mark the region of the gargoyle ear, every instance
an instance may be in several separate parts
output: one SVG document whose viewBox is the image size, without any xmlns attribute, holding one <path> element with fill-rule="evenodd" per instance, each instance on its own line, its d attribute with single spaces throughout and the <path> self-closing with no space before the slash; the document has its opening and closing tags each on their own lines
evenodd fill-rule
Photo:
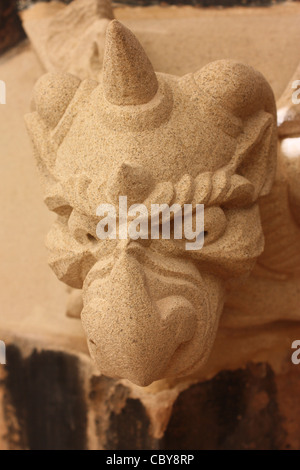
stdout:
<svg viewBox="0 0 300 470">
<path fill-rule="evenodd" d="M 232 185 L 226 196 L 227 204 L 240 205 L 239 199 L 243 198 L 246 190 L 249 195 L 248 203 L 256 201 L 258 197 L 266 195 L 270 190 L 274 179 L 276 168 L 277 147 L 276 124 L 276 106 L 274 97 L 271 87 L 262 75 L 251 67 L 231 60 L 221 60 L 207 65 L 194 75 L 195 81 L 202 93 L 209 97 L 209 101 L 215 106 L 216 110 L 220 108 L 239 120 L 242 130 L 237 137 L 237 145 L 235 153 L 230 163 L 226 169 L 232 176 Z"/>
<path fill-rule="evenodd" d="M 260 197 L 268 194 L 271 189 L 274 180 L 276 168 L 276 154 L 277 150 L 276 129 L 274 122 L 273 116 L 263 111 L 260 111 L 250 118 L 244 123 L 243 130 L 239 137 L 235 154 L 228 167 L 233 175 L 231 179 L 233 184 L 230 191 L 226 197 L 227 205 L 236 205 L 239 201 L 239 193 L 238 188 L 239 184 L 250 183 L 252 188 L 251 193 L 251 202 L 255 202 Z"/>
<path fill-rule="evenodd" d="M 47 177 L 47 174 L 51 171 L 55 161 L 57 149 L 59 142 L 53 136 L 52 131 L 59 123 L 76 92 L 81 82 L 79 79 L 72 75 L 59 73 L 48 73 L 40 78 L 35 85 L 31 106 L 33 112 L 25 116 L 25 121 L 28 132 L 31 138 L 40 172 Z"/>
</svg>

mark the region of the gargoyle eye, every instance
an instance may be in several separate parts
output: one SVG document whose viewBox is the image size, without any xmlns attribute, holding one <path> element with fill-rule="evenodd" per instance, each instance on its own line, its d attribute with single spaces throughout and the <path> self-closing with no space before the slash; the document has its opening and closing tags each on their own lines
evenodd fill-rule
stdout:
<svg viewBox="0 0 300 470">
<path fill-rule="evenodd" d="M 66 218 L 66 220 L 68 220 L 73 210 L 72 206 L 68 205 L 64 205 L 55 209 L 55 211 L 58 215 Z"/>
<path fill-rule="evenodd" d="M 227 225 L 227 221 L 226 216 L 224 212 L 221 208 L 217 206 L 209 207 L 204 209 L 204 222 L 205 232 L 204 230 L 205 244 L 206 246 L 218 240 L 222 236 L 225 231 Z"/>
<path fill-rule="evenodd" d="M 88 233 L 87 236 L 87 238 L 90 242 L 95 243 L 97 241 L 96 237 L 95 237 L 90 233 Z"/>
<path fill-rule="evenodd" d="M 94 230 L 96 226 L 93 225 L 93 221 L 87 216 L 83 214 L 78 212 L 77 210 L 73 210 L 71 215 L 68 221 L 68 228 L 71 235 L 75 240 L 81 244 L 86 244 L 92 242 L 96 242 L 96 234 Z"/>
</svg>

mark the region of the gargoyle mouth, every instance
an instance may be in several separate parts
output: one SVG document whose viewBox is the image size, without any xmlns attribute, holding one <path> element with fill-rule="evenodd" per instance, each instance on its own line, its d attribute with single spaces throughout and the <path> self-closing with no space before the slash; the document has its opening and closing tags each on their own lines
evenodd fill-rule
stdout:
<svg viewBox="0 0 300 470">
<path fill-rule="evenodd" d="M 84 287 L 84 309 L 82 315 L 83 325 L 87 335 L 90 352 L 102 373 L 109 376 L 126 378 L 139 385 L 145 386 L 163 376 L 185 375 L 196 368 L 206 360 L 213 342 L 223 301 L 221 281 L 217 281 L 208 275 L 201 275 L 192 262 L 176 258 L 166 257 L 157 253 L 148 254 L 149 248 L 145 248 L 134 242 L 129 242 L 120 252 L 111 269 L 106 269 L 105 276 L 103 262 L 97 263 L 87 277 Z M 218 295 L 212 297 L 212 291 Z"/>
</svg>

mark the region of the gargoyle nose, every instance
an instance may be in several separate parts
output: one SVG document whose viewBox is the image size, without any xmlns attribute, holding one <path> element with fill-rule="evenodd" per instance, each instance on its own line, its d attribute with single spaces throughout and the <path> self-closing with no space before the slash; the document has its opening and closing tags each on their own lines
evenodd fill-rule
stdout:
<svg viewBox="0 0 300 470">
<path fill-rule="evenodd" d="M 136 166 L 124 162 L 120 165 L 117 168 L 112 174 L 108 181 L 106 192 L 109 200 L 114 204 L 118 205 L 120 196 L 127 196 L 128 204 L 131 205 L 135 203 L 142 203 L 146 198 L 150 192 L 154 184 L 152 176 L 146 171 L 144 167 Z"/>
<path fill-rule="evenodd" d="M 153 300 L 149 290 L 145 271 L 138 261 L 124 252 L 107 279 L 94 281 L 89 288 L 88 299 L 82 314 L 83 325 L 87 334 L 90 351 L 101 372 L 106 375 L 116 377 L 124 377 L 137 384 L 143 386 L 148 385 L 160 377 L 166 367 L 170 365 L 173 355 L 180 345 L 192 339 L 196 326 L 196 313 L 192 304 L 184 297 L 175 295 L 165 296 L 162 291 L 160 300 Z"/>
</svg>

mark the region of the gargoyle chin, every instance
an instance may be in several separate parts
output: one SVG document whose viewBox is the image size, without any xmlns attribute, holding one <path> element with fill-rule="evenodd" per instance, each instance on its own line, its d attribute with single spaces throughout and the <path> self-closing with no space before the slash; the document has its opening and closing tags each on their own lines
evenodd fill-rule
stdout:
<svg viewBox="0 0 300 470">
<path fill-rule="evenodd" d="M 231 279 L 245 277 L 250 273 L 264 246 L 258 203 L 260 197 L 269 193 L 273 182 L 276 164 L 276 108 L 272 90 L 262 75 L 249 66 L 227 60 L 210 63 L 199 71 L 180 78 L 155 72 L 145 52 L 133 34 L 114 19 L 107 28 L 103 70 L 99 82 L 79 79 L 69 74 L 47 74 L 38 81 L 34 93 L 35 110 L 26 117 L 45 191 L 45 201 L 49 209 L 57 213 L 58 217 L 47 238 L 51 266 L 58 278 L 72 287 L 82 289 L 84 304 L 82 320 L 91 354 L 101 372 L 109 376 L 126 378 L 139 385 L 145 386 L 156 380 L 190 374 L 204 365 L 212 349 L 224 303 L 226 286 Z M 96 235 L 97 218 L 96 209 L 101 204 L 118 204 L 119 196 L 127 196 L 129 204 L 180 204 L 205 204 L 204 246 L 201 250 L 187 251 L 184 239 L 178 240 L 171 234 L 170 239 L 99 240 Z"/>
</svg>

